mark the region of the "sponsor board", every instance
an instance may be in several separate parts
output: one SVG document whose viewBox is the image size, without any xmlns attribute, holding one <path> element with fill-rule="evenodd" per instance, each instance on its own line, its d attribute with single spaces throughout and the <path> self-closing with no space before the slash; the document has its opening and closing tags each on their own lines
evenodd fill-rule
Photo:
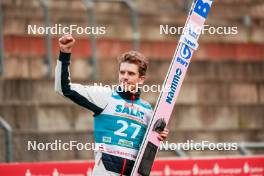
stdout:
<svg viewBox="0 0 264 176">
<path fill-rule="evenodd" d="M 205 158 L 194 158 L 190 159 L 186 158 L 169 158 L 159 159 L 155 160 L 151 173 L 151 175 L 160 176 L 180 176 L 209 175 L 228 176 L 232 175 L 247 176 L 264 176 L 264 156 L 253 156 L 251 157 L 227 157 Z M 60 175 L 67 176 L 90 176 L 94 165 L 94 161 L 71 161 L 69 162 L 48 162 L 26 163 L 0 163 L 0 175 L 7 176 L 45 176 L 56 176 Z"/>
</svg>

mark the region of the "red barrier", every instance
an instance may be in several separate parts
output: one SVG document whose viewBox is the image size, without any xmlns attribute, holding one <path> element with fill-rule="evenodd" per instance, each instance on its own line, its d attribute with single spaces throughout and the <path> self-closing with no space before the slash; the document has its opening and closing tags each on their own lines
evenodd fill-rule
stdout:
<svg viewBox="0 0 264 176">
<path fill-rule="evenodd" d="M 211 175 L 224 176 L 232 176 L 236 175 L 243 176 L 264 176 L 264 156 L 256 156 L 254 157 L 234 157 L 212 158 L 180 158 L 178 159 L 174 158 L 158 159 L 155 163 L 152 170 L 151 175 L 158 176 L 183 176 L 202 175 L 207 176 Z M 0 166 L 0 176 L 87 176 L 91 175 L 91 173 L 94 163 L 91 161 L 70 161 L 68 162 L 49 162 L 27 163 L 13 163 L 9 164 L 1 163 Z"/>
<path fill-rule="evenodd" d="M 226 176 L 232 176 L 236 175 L 243 176 L 264 176 L 264 156 L 257 156 L 255 157 L 234 157 L 212 158 L 186 159 L 175 159 L 157 160 L 154 165 L 152 171 L 152 175 L 169 176 L 183 176 L 202 175 L 207 176 L 211 175 Z"/>
</svg>

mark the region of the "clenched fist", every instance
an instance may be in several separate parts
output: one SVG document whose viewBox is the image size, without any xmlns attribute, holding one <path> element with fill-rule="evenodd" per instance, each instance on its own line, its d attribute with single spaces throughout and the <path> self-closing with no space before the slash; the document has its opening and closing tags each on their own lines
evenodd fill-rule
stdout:
<svg viewBox="0 0 264 176">
<path fill-rule="evenodd" d="M 59 43 L 60 51 L 66 53 L 71 53 L 72 48 L 75 42 L 75 40 L 72 36 L 72 35 L 69 34 L 67 35 L 62 36 L 59 40 Z"/>
</svg>

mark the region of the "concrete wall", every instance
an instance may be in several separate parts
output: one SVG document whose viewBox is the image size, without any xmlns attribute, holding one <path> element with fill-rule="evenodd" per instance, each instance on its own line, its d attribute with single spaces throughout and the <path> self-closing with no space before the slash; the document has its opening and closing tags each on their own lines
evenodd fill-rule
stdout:
<svg viewBox="0 0 264 176">
<path fill-rule="evenodd" d="M 226 36 L 218 35 L 206 35 L 200 40 L 207 41 L 244 42 L 250 41 L 257 42 L 263 42 L 263 23 L 261 22 L 264 18 L 263 13 L 264 10 L 261 5 L 261 2 L 257 0 L 251 1 L 239 1 L 233 0 L 229 1 L 215 1 L 207 23 L 212 26 L 234 26 L 238 27 L 239 34 Z M 153 40 L 159 40 L 174 39 L 176 35 L 159 35 L 160 31 L 160 25 L 168 25 L 171 27 L 176 27 L 184 25 L 190 4 L 188 1 L 166 0 L 158 1 L 154 3 L 149 0 L 136 0 L 135 3 L 139 16 L 139 28 L 142 39 Z M 44 13 L 38 0 L 30 0 L 26 1 L 16 0 L 13 1 L 5 0 L 3 1 L 4 23 L 4 32 L 8 35 L 20 35 L 27 34 L 27 24 L 35 24 L 39 26 L 43 26 Z M 95 3 L 96 19 L 96 23 L 107 27 L 107 34 L 103 37 L 116 37 L 124 39 L 131 39 L 131 25 L 129 9 L 124 4 L 116 3 L 109 3 L 101 2 L 99 3 Z M 69 1 L 65 0 L 61 0 L 48 3 L 51 21 L 51 25 L 57 23 L 65 25 L 74 24 L 81 26 L 90 26 L 87 22 L 87 11 L 82 0 Z M 244 16 L 247 15 L 251 17 L 251 26 L 248 27 L 244 25 Z"/>
</svg>

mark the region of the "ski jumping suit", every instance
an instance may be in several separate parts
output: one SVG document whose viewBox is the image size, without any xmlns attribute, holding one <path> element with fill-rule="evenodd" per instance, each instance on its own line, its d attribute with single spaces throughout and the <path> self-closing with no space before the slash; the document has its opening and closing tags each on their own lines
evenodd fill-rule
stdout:
<svg viewBox="0 0 264 176">
<path fill-rule="evenodd" d="M 96 86 L 86 86 L 78 84 L 74 84 L 70 82 L 70 75 L 69 71 L 70 59 L 70 54 L 61 52 L 55 70 L 55 91 L 68 98 L 79 105 L 91 110 L 94 114 L 94 135 L 96 146 L 100 146 L 95 151 L 95 165 L 93 171 L 93 175 L 97 176 L 100 175 L 130 175 L 139 149 L 145 133 L 148 124 L 152 115 L 152 110 L 151 105 L 140 98 L 140 90 L 134 94 L 129 92 L 121 91 L 120 87 L 113 91 L 110 87 Z"/>
</svg>

